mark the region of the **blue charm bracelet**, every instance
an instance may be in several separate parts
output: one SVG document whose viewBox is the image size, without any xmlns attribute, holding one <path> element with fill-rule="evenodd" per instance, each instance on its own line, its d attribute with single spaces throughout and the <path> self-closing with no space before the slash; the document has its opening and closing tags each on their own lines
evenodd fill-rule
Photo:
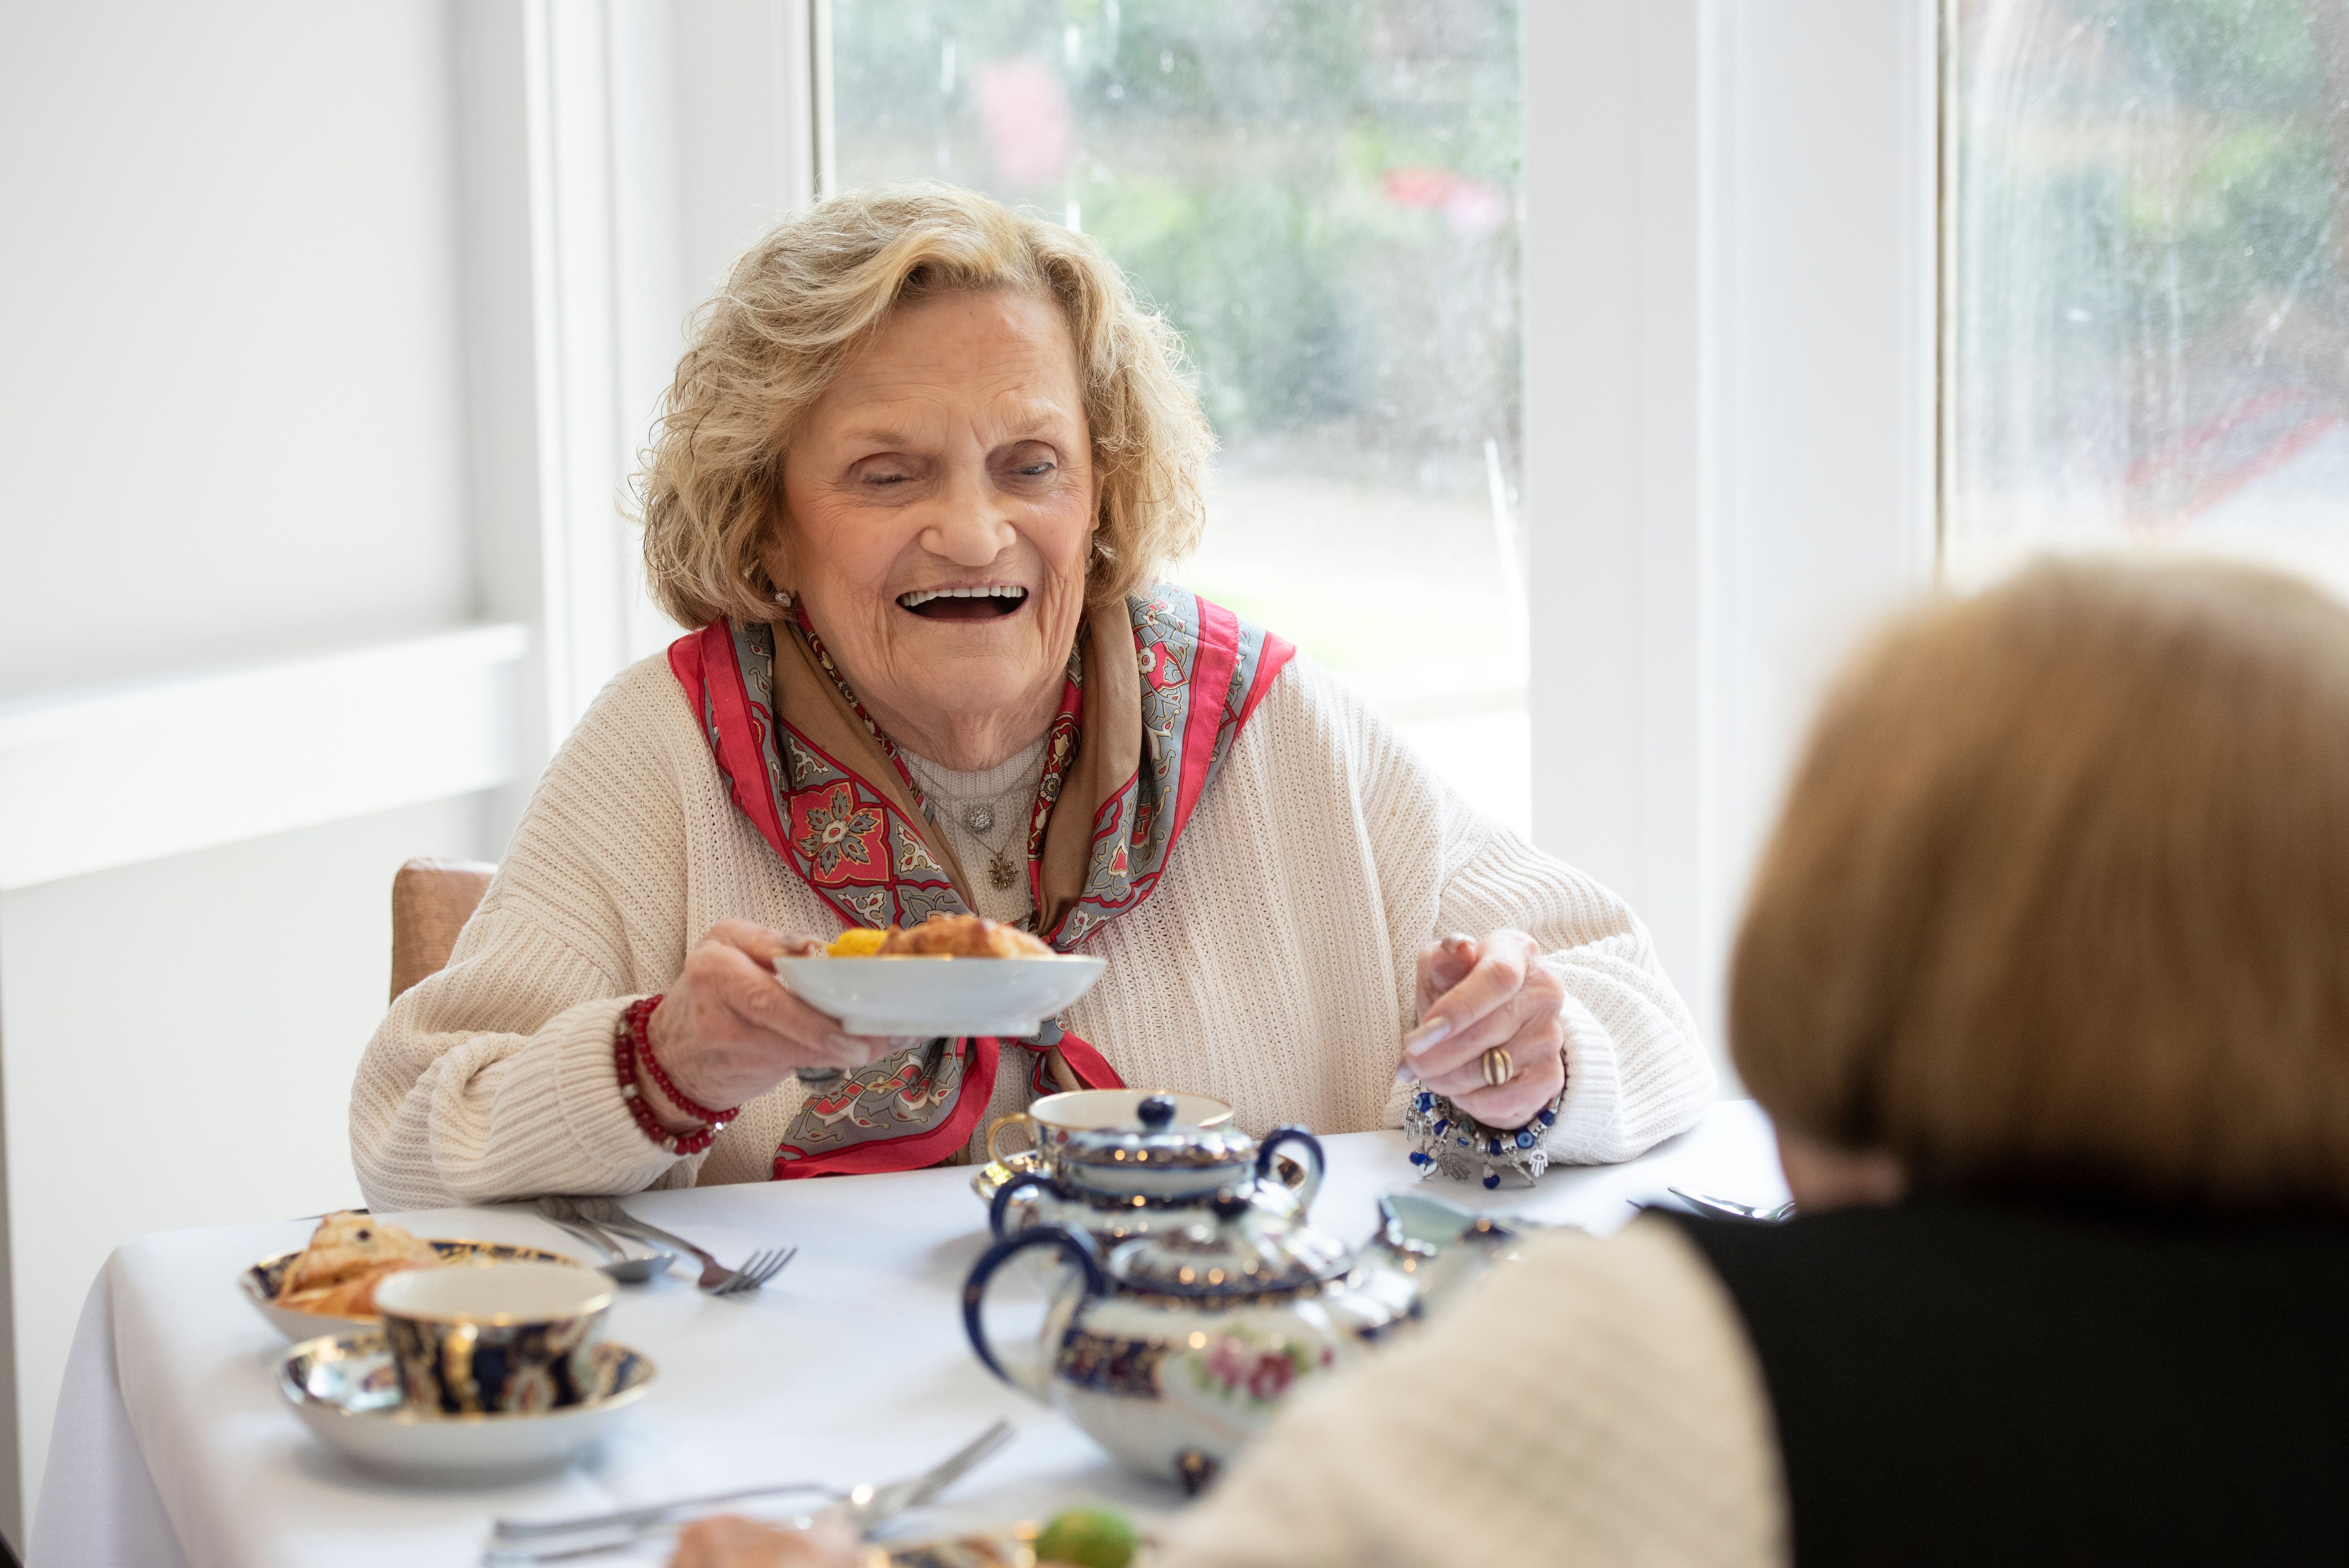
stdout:
<svg viewBox="0 0 2349 1568">
<path fill-rule="evenodd" d="M 1437 1173 L 1456 1181 L 1478 1180 L 1486 1190 L 1499 1188 L 1503 1171 L 1516 1171 L 1529 1187 L 1547 1168 L 1547 1135 L 1556 1120 L 1567 1090 L 1563 1085 L 1558 1094 L 1521 1129 L 1494 1129 L 1456 1108 L 1450 1098 L 1422 1088 L 1405 1104 L 1402 1127 L 1412 1149 L 1410 1159 L 1423 1178 Z"/>
</svg>

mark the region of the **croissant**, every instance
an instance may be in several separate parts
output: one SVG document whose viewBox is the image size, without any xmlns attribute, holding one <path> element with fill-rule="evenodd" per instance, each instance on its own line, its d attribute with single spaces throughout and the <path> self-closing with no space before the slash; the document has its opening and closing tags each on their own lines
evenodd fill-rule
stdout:
<svg viewBox="0 0 2349 1568">
<path fill-rule="evenodd" d="M 974 915 L 932 914 L 923 925 L 890 932 L 878 949 L 881 955 L 929 955 L 989 957 L 1050 957 L 1052 950 L 1038 938 L 1007 924 Z"/>
<path fill-rule="evenodd" d="M 437 1264 L 440 1256 L 429 1244 L 398 1226 L 387 1224 L 367 1214 L 347 1211 L 326 1215 L 303 1253 L 287 1268 L 280 1292 L 281 1302 L 298 1294 L 340 1284 L 391 1263 L 419 1266 Z"/>
<path fill-rule="evenodd" d="M 379 1283 L 396 1274 L 430 1265 L 414 1260 L 397 1260 L 373 1266 L 336 1283 L 280 1294 L 277 1305 L 290 1309 L 335 1317 L 360 1318 L 377 1315 L 375 1294 Z"/>
</svg>

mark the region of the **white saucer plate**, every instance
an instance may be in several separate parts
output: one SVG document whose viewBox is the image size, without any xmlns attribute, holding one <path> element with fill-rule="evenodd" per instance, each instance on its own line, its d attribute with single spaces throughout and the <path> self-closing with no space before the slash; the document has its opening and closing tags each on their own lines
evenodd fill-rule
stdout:
<svg viewBox="0 0 2349 1568">
<path fill-rule="evenodd" d="M 295 1310 L 276 1305 L 285 1274 L 301 1249 L 262 1259 L 239 1274 L 239 1288 L 258 1312 L 291 1341 L 307 1341 L 322 1335 L 363 1333 L 379 1327 L 378 1317 L 349 1318 Z M 583 1266 L 574 1259 L 557 1253 L 533 1247 L 464 1239 L 432 1240 L 429 1243 L 448 1263 L 475 1264 L 511 1262 L 549 1262 Z"/>
<path fill-rule="evenodd" d="M 1076 1001 L 1091 987 L 1106 965 L 1094 956 L 1061 954 L 1022 958 L 929 956 L 784 957 L 775 960 L 776 972 L 787 986 L 818 1010 L 838 1018 L 846 1033 L 881 1037 L 993 1036 L 1019 1037 L 1035 1034 L 1045 1020 Z"/>
<path fill-rule="evenodd" d="M 653 1363 L 625 1346 L 605 1340 L 595 1346 L 596 1397 L 582 1405 L 533 1413 L 434 1417 L 403 1410 L 394 1362 L 381 1332 L 314 1338 L 296 1346 L 279 1366 L 279 1390 L 319 1441 L 362 1470 L 389 1479 L 439 1485 L 502 1483 L 561 1469 L 605 1435 L 648 1387 L 656 1375 Z"/>
</svg>

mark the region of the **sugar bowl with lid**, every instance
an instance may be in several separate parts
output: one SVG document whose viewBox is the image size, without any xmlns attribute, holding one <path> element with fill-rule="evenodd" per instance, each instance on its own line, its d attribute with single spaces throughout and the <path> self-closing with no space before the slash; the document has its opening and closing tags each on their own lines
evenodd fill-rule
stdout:
<svg viewBox="0 0 2349 1568">
<path fill-rule="evenodd" d="M 1184 1228 L 1203 1216 L 1218 1194 L 1239 1192 L 1271 1215 L 1301 1219 L 1319 1190 L 1324 1171 L 1323 1150 L 1309 1131 L 1295 1125 L 1277 1128 L 1259 1143 L 1222 1118 L 1216 1125 L 1178 1124 L 1179 1097 L 1153 1093 L 1133 1101 L 1130 1117 L 1081 1127 L 1052 1127 L 1040 1145 L 1037 1163 L 996 1184 L 990 1199 L 990 1225 L 999 1238 L 1037 1224 L 1060 1223 L 1087 1232 L 1104 1250 L 1135 1238 Z"/>
</svg>

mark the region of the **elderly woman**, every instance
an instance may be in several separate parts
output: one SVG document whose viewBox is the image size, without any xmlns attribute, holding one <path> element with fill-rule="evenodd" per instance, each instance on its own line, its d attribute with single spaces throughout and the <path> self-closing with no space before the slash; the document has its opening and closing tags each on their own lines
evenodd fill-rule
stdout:
<svg viewBox="0 0 2349 1568">
<path fill-rule="evenodd" d="M 1427 1335 L 1288 1414 L 1195 1512 L 1177 1523 L 1157 1568 L 1443 1564 L 2308 1563 L 2349 1557 L 2349 610 L 2303 586 L 2247 570 L 2053 566 L 1901 625 L 1847 676 L 1816 728 L 1747 909 L 1732 975 L 1735 1064 L 1774 1117 L 1801 1218 L 1782 1225 L 1650 1216 L 1612 1239 L 1547 1238 Z M 846 1563 L 843 1543 L 719 1520 L 688 1538 L 678 1568 Z"/>
<path fill-rule="evenodd" d="M 363 1190 L 378 1208 L 910 1168 L 963 1157 L 990 1119 L 1053 1088 L 1131 1084 L 1216 1096 L 1256 1129 L 1294 1119 L 1328 1131 L 1452 1120 L 1491 1181 L 1556 1161 L 1620 1161 L 1691 1123 L 1711 1095 L 1713 1076 L 1641 926 L 1619 899 L 1469 810 L 1361 701 L 1275 636 L 1157 578 L 1195 540 L 1210 440 L 1164 326 L 1091 241 L 957 189 L 913 184 L 840 196 L 785 222 L 738 263 L 680 363 L 644 482 L 647 582 L 688 635 L 611 684 L 554 759 L 449 966 L 400 997 L 367 1050 L 352 1096 L 353 1146 Z M 771 963 L 847 927 L 907 926 L 937 913 L 982 914 L 1108 960 L 1095 989 L 1031 1039 L 856 1038 L 780 984 Z M 845 1069 L 810 1088 L 796 1069 Z"/>
</svg>

